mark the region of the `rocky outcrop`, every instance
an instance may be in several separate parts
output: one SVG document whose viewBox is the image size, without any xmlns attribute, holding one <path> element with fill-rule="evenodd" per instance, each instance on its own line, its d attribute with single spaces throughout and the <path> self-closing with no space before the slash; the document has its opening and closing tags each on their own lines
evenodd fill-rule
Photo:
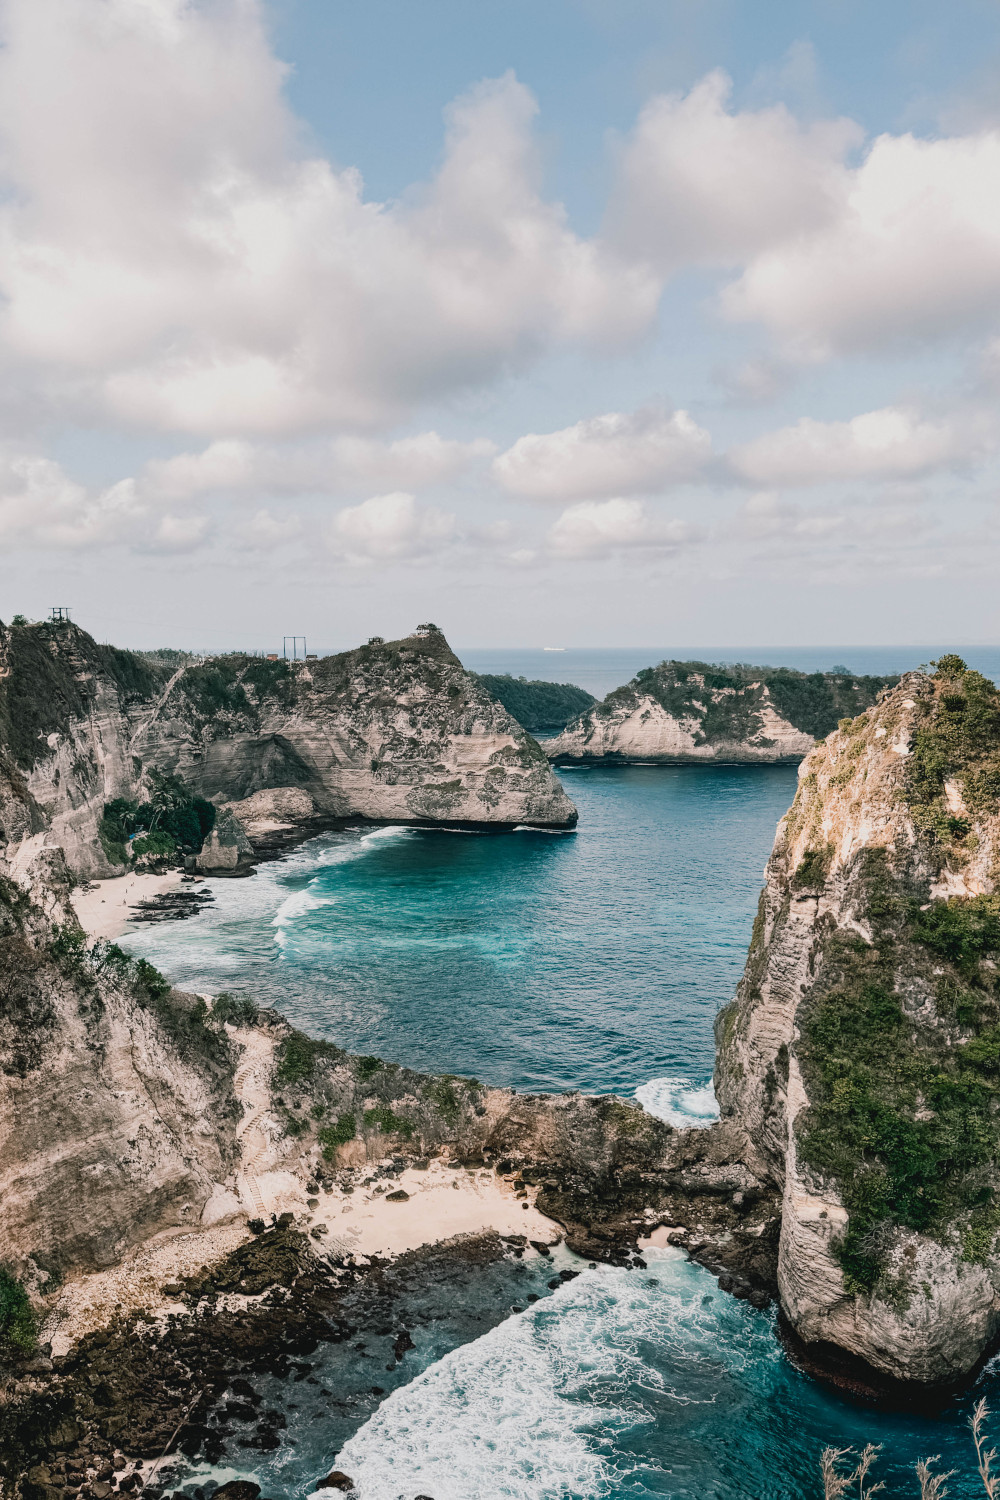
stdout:
<svg viewBox="0 0 1000 1500">
<path fill-rule="evenodd" d="M 296 788 L 308 794 L 317 812 L 328 817 L 425 824 L 574 826 L 577 814 L 536 742 L 460 663 L 439 631 L 430 626 L 399 642 L 376 641 L 354 651 L 294 664 L 241 657 L 222 658 L 182 670 L 158 707 L 135 736 L 135 751 L 146 761 L 180 776 L 201 795 L 216 801 L 244 800 L 268 788 Z"/>
<path fill-rule="evenodd" d="M 247 800 L 262 792 L 289 791 L 280 819 L 309 825 L 352 817 L 415 823 L 572 827 L 577 815 L 536 742 L 455 658 L 440 632 L 431 626 L 400 642 L 374 642 L 352 652 L 296 664 L 235 655 L 187 663 L 176 670 L 98 643 L 66 621 L 0 629 L 0 861 L 11 862 L 17 849 L 38 834 L 44 846 L 60 848 L 76 877 L 106 876 L 122 868 L 121 844 L 100 840 L 104 805 L 118 798 L 141 799 L 150 770 L 181 774 L 191 790 L 220 804 Z M 224 869 L 244 854 L 236 828 L 220 826 L 206 852 L 207 868 Z"/>
<path fill-rule="evenodd" d="M 778 830 L 744 975 L 735 1000 L 719 1017 L 716 1086 L 724 1117 L 755 1144 L 783 1195 L 778 1281 L 783 1309 L 806 1343 L 838 1346 L 892 1377 L 926 1383 L 956 1380 L 973 1369 L 1000 1331 L 1000 980 L 1000 695 L 994 685 L 949 656 L 931 677 L 911 673 L 866 712 L 835 731 L 801 764 L 799 794 Z"/>
<path fill-rule="evenodd" d="M 246 864 L 253 859 L 254 847 L 237 815 L 228 807 L 223 807 L 218 813 L 214 824 L 197 858 L 197 868 L 205 873 L 218 874 L 235 872 L 242 862 Z"/>
<path fill-rule="evenodd" d="M 231 1171 L 238 1113 L 233 1093 L 233 1052 L 224 1034 L 205 1025 L 205 1002 L 173 991 L 154 971 L 107 946 L 88 953 L 68 907 L 69 881 L 51 870 L 45 884 L 49 916 L 13 881 L 0 877 L 0 1233 L 0 1262 L 11 1263 L 34 1288 L 55 1285 L 68 1271 L 111 1265 L 129 1248 L 166 1229 L 197 1224 L 207 1201 Z"/>
<path fill-rule="evenodd" d="M 844 715 L 852 716 L 873 703 L 878 692 L 895 678 L 856 677 L 846 672 L 805 674 L 785 669 L 740 666 L 724 667 L 698 662 L 666 661 L 641 673 L 589 709 L 543 746 L 549 758 L 557 763 L 604 762 L 683 763 L 692 762 L 759 763 L 797 762 L 812 749 L 815 739 L 829 733 Z"/>
<path fill-rule="evenodd" d="M 44 834 L 45 845 L 62 849 L 69 867 L 80 877 L 108 875 L 120 866 L 107 857 L 98 835 L 105 802 L 137 793 L 142 769 L 131 753 L 133 717 L 144 712 L 170 674 L 168 670 L 149 667 L 132 653 L 97 644 L 87 633 L 66 622 L 0 628 L 0 863 L 31 835 Z"/>
</svg>

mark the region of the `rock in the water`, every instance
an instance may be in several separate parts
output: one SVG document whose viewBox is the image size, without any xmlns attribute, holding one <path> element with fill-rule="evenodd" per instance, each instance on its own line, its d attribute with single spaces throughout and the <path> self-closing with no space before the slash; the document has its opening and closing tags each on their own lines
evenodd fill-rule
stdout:
<svg viewBox="0 0 1000 1500">
<path fill-rule="evenodd" d="M 708 761 L 769 762 L 798 761 L 812 749 L 816 737 L 830 733 L 844 714 L 855 714 L 874 702 L 877 692 L 897 678 L 857 677 L 844 673 L 805 674 L 787 669 L 715 665 L 702 662 L 666 661 L 640 672 L 633 680 L 588 709 L 543 746 L 550 759 L 560 763 L 593 761 L 678 763 Z"/>
<path fill-rule="evenodd" d="M 214 1491 L 213 1500 L 257 1500 L 261 1493 L 261 1486 L 252 1481 L 242 1480 L 233 1480 L 225 1483 L 218 1489 Z"/>
<path fill-rule="evenodd" d="M 354 1484 L 352 1479 L 340 1470 L 334 1470 L 323 1479 L 317 1482 L 316 1489 L 322 1489 L 326 1488 L 344 1492 L 348 1492 L 354 1489 Z"/>
</svg>

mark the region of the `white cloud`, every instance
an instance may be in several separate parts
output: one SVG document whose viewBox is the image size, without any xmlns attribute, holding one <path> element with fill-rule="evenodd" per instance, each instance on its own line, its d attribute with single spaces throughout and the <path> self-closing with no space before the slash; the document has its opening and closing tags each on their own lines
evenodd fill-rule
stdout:
<svg viewBox="0 0 1000 1500">
<path fill-rule="evenodd" d="M 415 490 L 452 481 L 474 464 L 491 456 L 497 448 L 486 438 L 467 442 L 445 439 L 432 430 L 389 442 L 357 436 L 343 436 L 304 444 L 264 445 L 241 440 L 221 440 L 199 452 L 182 454 L 147 464 L 140 479 L 144 490 L 151 495 L 183 498 L 214 492 L 347 494 L 376 486 Z"/>
<path fill-rule="evenodd" d="M 823 224 L 783 239 L 776 234 L 724 293 L 722 306 L 730 318 L 763 321 L 790 352 L 806 358 L 884 347 L 897 342 L 946 336 L 962 330 L 976 331 L 984 319 L 994 322 L 1000 310 L 1000 202 L 995 187 L 1000 174 L 1000 132 L 988 130 L 972 135 L 934 140 L 884 135 L 875 140 L 861 165 L 851 175 L 850 187 L 836 215 Z"/>
<path fill-rule="evenodd" d="M 566 508 L 548 532 L 548 546 L 555 555 L 570 559 L 602 558 L 617 552 L 639 550 L 651 553 L 676 550 L 680 546 L 697 540 L 700 534 L 697 529 L 678 519 L 661 520 L 650 515 L 641 501 L 613 497 L 605 502 L 585 501 Z"/>
<path fill-rule="evenodd" d="M 335 515 L 328 531 L 328 543 L 334 553 L 355 564 L 379 561 L 406 561 L 436 555 L 456 538 L 455 517 L 434 507 L 420 507 L 412 494 L 396 492 L 371 498 L 357 506 L 343 509 Z"/>
<path fill-rule="evenodd" d="M 0 543 L 8 547 L 18 545 L 46 550 L 83 550 L 103 546 L 122 545 L 137 551 L 156 553 L 188 552 L 202 546 L 212 530 L 207 515 L 178 514 L 147 504 L 134 480 L 128 477 L 103 490 L 92 491 L 67 475 L 60 465 L 48 458 L 8 448 L 0 451 Z"/>
<path fill-rule="evenodd" d="M 131 480 L 125 480 L 96 495 L 69 477 L 56 462 L 41 456 L 6 450 L 0 452 L 0 541 L 9 546 L 18 543 L 35 546 L 74 549 L 131 539 L 139 534 L 144 513 Z"/>
<path fill-rule="evenodd" d="M 848 421 L 825 422 L 803 417 L 797 424 L 765 434 L 729 452 L 729 464 L 739 477 L 755 484 L 791 487 L 840 480 L 909 478 L 966 462 L 982 449 L 986 433 L 982 422 L 970 414 L 963 419 L 930 420 L 905 407 L 888 407 L 859 415 Z"/>
<path fill-rule="evenodd" d="M 846 119 L 803 126 L 781 105 L 733 114 L 726 108 L 732 84 L 725 74 L 715 70 L 684 95 L 657 96 L 646 105 L 620 156 L 618 179 L 606 222 L 607 238 L 622 252 L 669 272 L 689 263 L 735 265 L 774 243 L 837 220 L 850 184 L 844 155 L 863 138 L 859 127 Z"/>
<path fill-rule="evenodd" d="M 510 492 L 536 500 L 564 502 L 568 500 L 651 492 L 693 478 L 711 457 L 711 438 L 686 412 L 648 406 L 631 413 L 606 413 L 552 433 L 524 435 L 493 462 L 493 476 Z"/>
<path fill-rule="evenodd" d="M 562 207 L 541 197 L 533 136 L 534 99 L 511 75 L 479 86 L 450 109 L 444 161 L 433 182 L 389 205 L 365 200 L 360 176 L 297 150 L 295 125 L 280 96 L 284 70 L 269 51 L 260 0 L 222 0 L 204 8 L 178 0 L 6 0 L 0 41 L 0 155 L 7 194 L 0 210 L 0 343 L 27 374 L 43 372 L 50 394 L 59 380 L 81 410 L 146 427 L 228 436 L 295 433 L 329 424 L 363 427 L 395 420 L 417 402 L 491 381 L 563 341 L 621 342 L 645 328 L 655 309 L 658 285 L 648 274 L 569 230 Z"/>
<path fill-rule="evenodd" d="M 864 132 L 847 119 L 803 125 L 782 105 L 738 112 L 729 107 L 730 80 L 715 71 L 683 96 L 658 96 L 647 104 L 622 150 L 605 226 L 606 239 L 621 255 L 643 260 L 663 276 L 690 265 L 732 266 L 739 273 L 721 295 L 720 308 L 729 319 L 762 322 L 777 339 L 785 356 L 802 361 L 977 331 L 1000 316 L 1000 131 L 994 125 L 933 139 L 883 133 L 855 160 Z"/>
</svg>

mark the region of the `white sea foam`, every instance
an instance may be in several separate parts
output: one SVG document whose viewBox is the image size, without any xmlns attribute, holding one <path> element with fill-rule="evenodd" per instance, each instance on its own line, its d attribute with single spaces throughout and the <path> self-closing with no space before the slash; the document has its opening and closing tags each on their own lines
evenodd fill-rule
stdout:
<svg viewBox="0 0 1000 1500">
<path fill-rule="evenodd" d="M 307 867 L 316 871 L 306 887 L 293 892 L 284 900 L 272 918 L 272 924 L 276 930 L 275 941 L 279 947 L 284 947 L 291 927 L 307 913 L 334 904 L 333 894 L 320 895 L 321 874 L 325 870 L 363 857 L 382 842 L 411 836 L 415 830 L 403 825 L 389 825 L 365 831 L 359 839 L 346 843 L 314 847 L 311 851 Z M 293 867 L 292 873 L 299 873 Z"/>
<path fill-rule="evenodd" d="M 719 1109 L 711 1079 L 700 1085 L 691 1086 L 690 1080 L 674 1076 L 665 1076 L 651 1080 L 635 1089 L 635 1097 L 648 1113 L 678 1128 L 708 1126 L 719 1118 Z"/>
<path fill-rule="evenodd" d="M 674 1251 L 648 1252 L 655 1279 L 608 1267 L 586 1272 L 547 1299 L 450 1354 L 386 1399 L 371 1419 L 347 1442 L 330 1465 L 350 1474 L 362 1500 L 389 1500 L 424 1493 L 441 1500 L 563 1500 L 568 1495 L 607 1496 L 635 1463 L 619 1450 L 618 1438 L 629 1429 L 655 1420 L 665 1405 L 687 1406 L 715 1402 L 723 1370 L 737 1371 L 768 1353 L 769 1326 L 762 1325 L 758 1338 L 746 1307 L 706 1294 L 706 1277 Z M 647 1358 L 651 1346 L 662 1352 L 656 1368 Z"/>
</svg>

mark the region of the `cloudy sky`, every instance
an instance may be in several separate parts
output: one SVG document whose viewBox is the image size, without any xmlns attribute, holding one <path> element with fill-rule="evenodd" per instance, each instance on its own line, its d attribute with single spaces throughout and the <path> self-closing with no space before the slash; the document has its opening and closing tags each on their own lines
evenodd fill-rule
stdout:
<svg viewBox="0 0 1000 1500">
<path fill-rule="evenodd" d="M 293 630 L 330 649 L 434 619 L 459 645 L 842 644 L 999 641 L 1000 317 L 1000 7 L 986 0 L 620 0 L 49 0 L 0 1 L 0 618 L 66 603 L 97 636 L 139 646 L 266 647 Z"/>
</svg>

